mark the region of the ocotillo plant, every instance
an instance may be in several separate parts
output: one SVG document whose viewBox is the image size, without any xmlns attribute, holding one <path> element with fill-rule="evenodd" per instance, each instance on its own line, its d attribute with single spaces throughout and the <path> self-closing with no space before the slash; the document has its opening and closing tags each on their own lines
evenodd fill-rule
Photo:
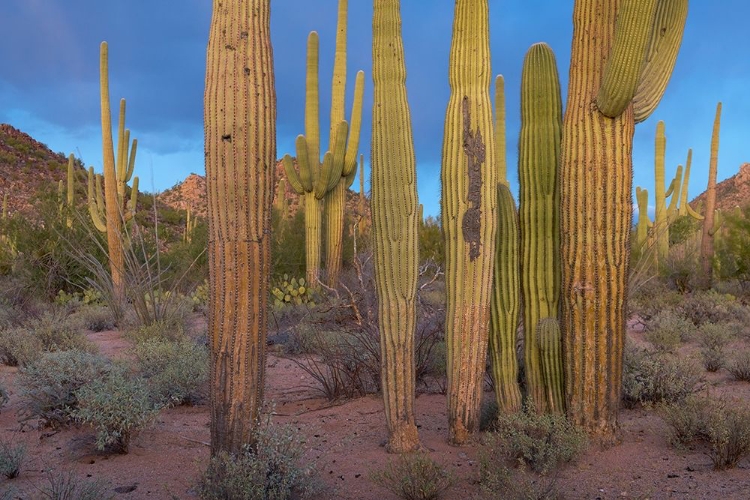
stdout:
<svg viewBox="0 0 750 500">
<path fill-rule="evenodd" d="M 625 336 L 629 249 L 632 214 L 632 147 L 635 122 L 645 120 L 657 105 L 672 71 L 681 40 L 687 13 L 687 0 L 576 0 L 573 13 L 574 26 L 567 102 L 563 128 L 561 175 L 562 336 L 563 340 L 567 413 L 574 423 L 581 425 L 605 441 L 611 439 L 617 427 L 621 392 L 623 345 Z"/>
<path fill-rule="evenodd" d="M 209 233 L 208 253 L 209 269 L 209 329 L 211 368 L 211 450 L 214 455 L 224 451 L 237 456 L 248 445 L 253 448 L 263 398 L 270 269 L 270 220 L 276 151 L 276 102 L 270 28 L 270 0 L 214 0 L 207 52 L 206 85 L 204 96 L 205 148 Z"/>
<path fill-rule="evenodd" d="M 562 127 L 562 101 L 558 74 L 554 54 L 548 45 L 540 43 L 532 46 L 527 52 L 523 66 L 521 88 L 521 124 L 518 167 L 520 191 L 519 217 L 521 259 L 521 285 L 525 338 L 532 339 L 538 322 L 543 318 L 558 318 L 560 288 L 559 233 L 559 206 L 560 198 L 559 185 L 557 181 Z M 538 343 L 526 340 L 525 345 L 525 369 L 527 397 L 537 411 L 542 412 L 546 411 L 545 390 Z"/>
<path fill-rule="evenodd" d="M 710 156 L 708 183 L 706 193 L 705 215 L 703 221 L 701 244 L 701 267 L 702 273 L 701 282 L 701 286 L 706 289 L 710 288 L 712 284 L 713 272 L 714 236 L 719 226 L 715 218 L 716 194 L 716 184 L 718 164 L 718 157 L 721 111 L 722 105 L 720 101 L 716 106 L 716 111 L 712 134 Z"/>
<path fill-rule="evenodd" d="M 372 172 L 372 199 L 374 258 L 377 289 L 382 365 L 381 375 L 386 418 L 389 435 L 387 449 L 395 454 L 418 450 L 419 441 L 414 412 L 415 384 L 415 364 L 414 341 L 416 325 L 416 292 L 419 260 L 418 249 L 418 207 L 416 183 L 416 165 L 405 81 L 406 73 L 401 33 L 400 0 L 375 0 L 373 16 L 373 75 L 374 91 L 371 164 Z"/>
<path fill-rule="evenodd" d="M 128 212 L 126 193 L 126 184 L 131 179 L 134 169 L 137 146 L 137 139 L 130 145 L 130 131 L 125 129 L 125 99 L 120 99 L 117 151 L 116 157 L 113 143 L 109 88 L 108 65 L 108 44 L 102 41 L 100 48 L 100 82 L 101 104 L 101 122 L 103 153 L 104 205 L 106 217 L 101 217 L 95 199 L 89 194 L 89 210 L 93 221 L 98 230 L 106 233 L 112 281 L 116 301 L 121 301 L 125 298 L 123 241 L 122 229 L 124 218 Z M 91 192 L 93 170 L 89 169 L 89 193 Z M 138 178 L 133 178 L 133 192 L 137 193 Z M 133 202 L 130 207 L 131 212 L 136 209 Z"/>
<path fill-rule="evenodd" d="M 455 4 L 452 40 L 449 59 L 449 79 L 451 93 L 446 114 L 441 173 L 442 192 L 441 209 L 446 255 L 446 338 L 449 439 L 454 444 L 463 444 L 478 428 L 489 329 L 491 288 L 495 253 L 495 236 L 497 221 L 497 177 L 491 103 L 489 93 L 490 80 L 489 17 L 488 0 L 457 0 Z"/>
<path fill-rule="evenodd" d="M 338 121 L 331 136 L 334 142 L 331 149 L 325 153 L 322 166 L 320 160 L 319 102 L 318 63 L 319 40 L 316 32 L 311 32 L 308 38 L 307 55 L 305 127 L 305 135 L 297 136 L 296 147 L 299 174 L 294 168 L 292 158 L 287 154 L 282 160 L 291 187 L 299 194 L 304 196 L 305 208 L 306 242 L 306 275 L 309 286 L 314 288 L 318 284 L 321 255 L 321 229 L 322 205 L 321 200 L 342 181 L 342 174 L 347 166 L 351 167 L 348 175 L 349 183 L 353 180 L 352 171 L 356 165 L 356 155 L 357 141 L 349 140 L 349 127 L 346 121 Z M 355 124 L 358 139 L 361 120 L 361 97 L 363 93 L 364 75 L 360 71 L 355 88 L 355 107 L 352 111 L 352 120 Z M 347 183 L 342 188 L 346 189 Z"/>
<path fill-rule="evenodd" d="M 324 210 L 326 221 L 326 275 L 329 286 L 335 288 L 338 284 L 342 261 L 344 218 L 344 209 L 347 185 L 351 183 L 356 172 L 356 158 L 360 134 L 364 87 L 364 73 L 360 71 L 356 76 L 354 101 L 351 114 L 349 137 L 340 178 L 335 186 L 325 195 Z M 337 29 L 332 88 L 332 101 L 330 117 L 330 151 L 334 148 L 336 140 L 336 126 L 345 119 L 346 46 L 347 24 L 347 0 L 339 0 L 338 11 Z"/>
</svg>

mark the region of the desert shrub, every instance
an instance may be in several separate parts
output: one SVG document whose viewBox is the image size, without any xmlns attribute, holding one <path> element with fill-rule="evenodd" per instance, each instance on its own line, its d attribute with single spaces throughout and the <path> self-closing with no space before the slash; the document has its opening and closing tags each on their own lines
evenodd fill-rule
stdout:
<svg viewBox="0 0 750 500">
<path fill-rule="evenodd" d="M 680 308 L 685 316 L 691 320 L 697 327 L 707 323 L 731 323 L 738 328 L 750 324 L 750 308 L 744 305 L 733 296 L 726 294 L 721 294 L 713 290 L 709 290 L 704 292 L 697 292 L 685 298 L 683 303 Z"/>
<path fill-rule="evenodd" d="M 41 340 L 44 350 L 53 352 L 55 351 L 76 350 L 86 352 L 96 352 L 96 345 L 89 341 L 81 330 L 81 324 L 74 318 L 67 316 L 64 312 L 57 310 L 53 310 L 43 314 L 40 318 L 29 321 L 24 326 L 30 330 Z"/>
<path fill-rule="evenodd" d="M 665 352 L 672 352 L 679 346 L 682 341 L 685 341 L 692 337 L 695 331 L 695 327 L 691 321 L 677 311 L 670 309 L 666 309 L 656 314 L 647 324 L 645 336 L 646 340 L 652 343 L 657 350 Z"/>
<path fill-rule="evenodd" d="M 184 325 L 181 319 L 173 318 L 153 322 L 149 324 L 138 324 L 128 329 L 126 333 L 129 338 L 136 343 L 141 343 L 153 339 L 170 340 L 175 341 L 185 337 Z"/>
<path fill-rule="evenodd" d="M 701 438 L 704 426 L 704 412 L 705 400 L 694 395 L 690 395 L 681 401 L 677 402 L 665 403 L 660 404 L 658 408 L 660 417 L 669 425 L 669 433 L 667 439 L 669 444 L 678 448 L 683 448 L 696 440 Z"/>
<path fill-rule="evenodd" d="M 4 441 L 0 441 L 0 475 L 4 475 L 7 479 L 12 479 L 18 476 L 21 470 L 22 465 L 26 456 L 26 448 L 24 444 L 12 445 Z"/>
<path fill-rule="evenodd" d="M 710 372 L 715 372 L 725 365 L 725 348 L 733 337 L 733 332 L 728 329 L 726 324 L 720 324 L 706 323 L 701 326 L 699 330 L 699 341 L 704 368 Z"/>
<path fill-rule="evenodd" d="M 222 453 L 212 458 L 207 469 L 202 476 L 198 489 L 200 497 L 205 500 L 223 500 L 227 499 L 248 500 L 279 500 L 291 498 L 302 499 L 313 497 L 320 492 L 321 486 L 313 466 L 303 464 L 303 449 L 299 444 L 301 437 L 297 431 L 291 427 L 279 427 L 271 426 L 266 423 L 258 428 L 255 433 L 255 446 L 246 448 L 239 456 L 232 456 Z"/>
<path fill-rule="evenodd" d="M 694 360 L 667 354 L 649 351 L 626 343 L 624 356 L 623 371 L 623 403 L 627 406 L 631 407 L 639 403 L 677 402 L 682 400 L 696 390 L 696 385 L 701 381 L 701 369 Z"/>
<path fill-rule="evenodd" d="M 75 394 L 78 400 L 78 408 L 73 412 L 76 420 L 93 426 L 97 432 L 96 441 L 97 449 L 103 450 L 108 447 L 117 452 L 127 453 L 131 438 L 155 418 L 160 408 L 151 401 L 147 384 L 143 378 L 131 376 L 122 369 L 113 369 L 103 376 L 81 387 Z"/>
<path fill-rule="evenodd" d="M 421 262 L 428 261 L 432 261 L 442 266 L 444 263 L 444 240 L 440 220 L 441 219 L 429 216 L 419 226 L 418 236 L 419 240 L 419 254 Z"/>
<path fill-rule="evenodd" d="M 716 271 L 718 276 L 723 279 L 735 279 L 739 281 L 746 287 L 750 281 L 750 206 L 746 206 L 740 213 L 727 213 L 723 225 L 725 229 L 718 241 L 716 247 Z"/>
<path fill-rule="evenodd" d="M 705 438 L 710 444 L 711 448 L 708 454 L 712 460 L 715 469 L 727 469 L 734 468 L 741 459 L 750 453 L 750 404 L 744 401 L 723 399 L 704 405 L 705 415 L 703 422 Z"/>
<path fill-rule="evenodd" d="M 442 492 L 449 488 L 453 481 L 452 475 L 424 453 L 418 453 L 403 454 L 393 461 L 389 461 L 385 468 L 371 473 L 371 479 L 376 483 L 386 488 L 404 500 L 436 500 Z"/>
<path fill-rule="evenodd" d="M 115 497 L 109 490 L 107 484 L 100 481 L 90 481 L 82 480 L 71 471 L 67 472 L 60 472 L 48 471 L 46 475 L 47 477 L 47 484 L 41 488 L 41 492 L 42 498 L 53 500 L 110 500 Z"/>
<path fill-rule="evenodd" d="M 667 257 L 660 262 L 659 269 L 662 277 L 667 280 L 671 287 L 682 293 L 690 292 L 695 289 L 698 282 L 698 273 L 695 271 L 700 269 L 699 260 L 698 261 L 700 240 L 697 238 L 688 238 L 687 240 L 677 245 L 670 247 Z"/>
<path fill-rule="evenodd" d="M 115 329 L 116 324 L 112 312 L 106 307 L 94 305 L 82 307 L 73 315 L 83 328 L 94 332 L 98 332 Z"/>
<path fill-rule="evenodd" d="M 202 390 L 204 385 L 208 378 L 209 364 L 209 358 L 208 349 L 204 346 L 196 344 L 187 338 L 175 341 L 152 338 L 138 344 L 132 350 L 135 360 L 137 369 L 146 380 L 152 393 L 161 404 L 171 405 L 188 404 L 196 402 L 203 397 Z"/>
<path fill-rule="evenodd" d="M 645 320 L 649 320 L 661 311 L 676 308 L 684 301 L 684 296 L 668 286 L 663 279 L 651 279 L 646 281 L 639 287 L 631 290 L 628 302 L 628 306 L 632 314 L 636 314 Z"/>
<path fill-rule="evenodd" d="M 493 432 L 488 433 L 484 444 L 496 457 L 504 460 L 508 465 L 523 464 L 535 472 L 542 474 L 547 474 L 579 456 L 585 449 L 587 445 L 586 433 L 562 415 L 537 413 L 535 409 L 526 407 L 524 411 L 513 414 L 503 414 L 499 415 Z"/>
<path fill-rule="evenodd" d="M 24 366 L 39 358 L 44 348 L 41 340 L 33 332 L 26 328 L 22 327 L 16 327 L 4 330 L 0 330 L 0 361 L 9 366 Z"/>
<path fill-rule="evenodd" d="M 750 381 L 750 349 L 745 349 L 737 352 L 732 361 L 727 368 L 729 372 L 733 375 L 735 379 L 742 381 Z"/>
<path fill-rule="evenodd" d="M 9 394 L 7 389 L 4 384 L 0 381 L 0 409 L 2 409 L 5 404 L 9 401 Z"/>
<path fill-rule="evenodd" d="M 102 356 L 78 351 L 46 352 L 37 360 L 21 370 L 18 377 L 20 404 L 19 414 L 25 420 L 39 418 L 43 426 L 59 427 L 69 423 L 78 404 L 77 391 L 88 383 L 99 379 L 110 370 L 110 362 Z"/>
</svg>

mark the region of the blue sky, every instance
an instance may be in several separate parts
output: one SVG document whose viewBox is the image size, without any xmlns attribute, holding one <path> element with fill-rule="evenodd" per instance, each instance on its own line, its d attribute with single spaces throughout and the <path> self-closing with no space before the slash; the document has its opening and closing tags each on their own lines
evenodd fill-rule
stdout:
<svg viewBox="0 0 750 500">
<path fill-rule="evenodd" d="M 210 0 L 4 0 L 0 9 L 0 30 L 6 42 L 0 45 L 0 122 L 9 123 L 58 151 L 76 154 L 99 171 L 101 164 L 99 117 L 98 52 L 101 40 L 109 42 L 112 104 L 124 96 L 128 103 L 127 125 L 140 141 L 136 169 L 143 191 L 163 191 L 193 172 L 204 174 L 203 153 L 202 103 L 206 44 L 211 12 Z M 682 47 L 667 93 L 652 117 L 636 127 L 634 159 L 636 184 L 653 191 L 653 137 L 658 119 L 666 121 L 668 178 L 693 147 L 693 163 L 690 186 L 691 197 L 706 189 L 711 128 L 717 101 L 723 101 L 719 180 L 732 176 L 743 162 L 750 161 L 750 96 L 750 43 L 746 24 L 750 8 L 745 0 L 692 0 Z M 447 69 L 454 1 L 448 0 L 403 0 L 402 13 L 408 87 L 417 156 L 419 196 L 427 214 L 439 214 L 439 174 L 444 115 L 449 93 Z M 271 0 L 278 108 L 278 158 L 293 151 L 294 136 L 303 132 L 306 35 L 313 29 L 320 33 L 321 129 L 327 131 L 337 0 Z M 565 96 L 571 40 L 573 0 L 490 0 L 492 71 L 506 78 L 508 162 L 509 176 L 515 191 L 521 66 L 529 45 L 544 40 L 555 50 Z M 349 0 L 348 103 L 352 100 L 354 73 L 361 68 L 366 74 L 365 104 L 360 151 L 365 154 L 366 180 L 369 186 L 369 150 L 372 100 L 371 57 L 372 1 Z"/>
</svg>

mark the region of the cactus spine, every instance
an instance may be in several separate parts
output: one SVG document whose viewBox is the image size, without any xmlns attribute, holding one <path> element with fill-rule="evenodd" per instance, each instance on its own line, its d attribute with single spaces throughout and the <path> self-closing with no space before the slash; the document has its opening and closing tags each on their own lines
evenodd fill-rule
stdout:
<svg viewBox="0 0 750 500">
<path fill-rule="evenodd" d="M 561 174 L 562 333 L 563 341 L 567 412 L 572 421 L 608 442 L 616 431 L 621 391 L 623 346 L 625 333 L 629 243 L 632 214 L 632 145 L 635 122 L 644 120 L 656 104 L 670 75 L 681 39 L 687 12 L 687 0 L 660 1 L 653 19 L 642 24 L 648 29 L 640 29 L 629 16 L 640 16 L 633 9 L 650 10 L 654 0 L 576 0 L 573 13 L 574 27 L 567 103 L 563 127 Z M 634 71 L 639 73 L 637 91 L 625 105 L 607 96 L 619 95 L 616 85 L 631 83 L 631 77 L 604 78 L 606 72 L 617 75 Z M 646 47 L 639 57 L 629 58 L 621 55 L 640 47 Z M 658 54 L 661 63 L 656 67 L 654 54 Z M 643 44 L 642 37 L 650 39 L 649 44 Z"/>
<path fill-rule="evenodd" d="M 540 43 L 532 46 L 527 52 L 523 67 L 521 89 L 521 127 L 519 143 L 519 181 L 520 187 L 519 216 L 521 255 L 521 289 L 524 308 L 524 326 L 526 334 L 525 351 L 525 367 L 527 395 L 537 411 L 544 412 L 546 408 L 544 381 L 542 377 L 541 362 L 538 345 L 533 339 L 536 326 L 542 318 L 558 318 L 560 289 L 559 234 L 559 208 L 560 194 L 557 180 L 562 124 L 562 103 L 558 74 L 554 54 L 549 46 Z"/>
<path fill-rule="evenodd" d="M 356 157 L 360 135 L 364 85 L 364 73 L 360 71 L 356 76 L 354 101 L 351 114 L 349 138 L 346 148 L 346 153 L 342 160 L 344 161 L 339 180 L 331 179 L 336 183 L 325 197 L 326 235 L 326 270 L 328 285 L 335 288 L 338 284 L 342 261 L 345 198 L 348 179 L 353 180 L 353 176 L 356 171 Z M 329 149 L 334 150 L 336 137 L 335 126 L 344 120 L 345 110 L 346 54 L 347 15 L 347 0 L 339 0 L 336 43 L 332 88 L 330 143 Z"/>
<path fill-rule="evenodd" d="M 708 183 L 706 193 L 706 203 L 702 229 L 701 250 L 702 286 L 707 289 L 711 287 L 713 274 L 714 237 L 719 225 L 719 221 L 715 219 L 716 193 L 716 184 L 718 164 L 718 157 L 721 111 L 722 105 L 720 101 L 717 105 L 713 127 L 711 143 Z"/>
<path fill-rule="evenodd" d="M 535 339 L 539 349 L 541 362 L 541 372 L 543 376 L 544 388 L 546 395 L 546 411 L 558 414 L 564 413 L 565 405 L 563 386 L 563 375 L 561 341 L 561 336 L 558 319 L 554 318 L 542 318 L 535 329 Z"/>
<path fill-rule="evenodd" d="M 116 157 L 113 140 L 109 90 L 108 65 L 108 46 L 106 42 L 101 43 L 100 50 L 101 128 L 103 149 L 104 209 L 105 217 L 101 217 L 98 210 L 101 206 L 91 195 L 93 170 L 89 169 L 89 212 L 97 229 L 106 233 L 112 280 L 116 300 L 122 301 L 125 296 L 125 284 L 123 278 L 124 267 L 123 240 L 122 229 L 124 220 L 134 213 L 137 195 L 138 177 L 133 179 L 132 196 L 129 215 L 126 196 L 126 184 L 131 179 L 134 169 L 137 146 L 137 139 L 130 145 L 130 131 L 125 129 L 125 100 L 121 98 L 119 112 L 117 153 Z"/>
<path fill-rule="evenodd" d="M 492 277 L 495 254 L 495 236 L 497 221 L 497 178 L 491 104 L 489 93 L 490 78 L 489 21 L 487 0 L 457 0 L 455 4 L 452 40 L 449 59 L 449 79 L 451 94 L 446 114 L 441 173 L 442 195 L 441 209 L 446 251 L 446 289 L 447 293 L 446 332 L 449 439 L 453 444 L 464 444 L 474 432 L 478 431 L 480 405 L 488 339 Z"/>
<path fill-rule="evenodd" d="M 214 0 L 207 52 L 206 83 L 204 98 L 205 146 L 209 233 L 208 253 L 209 269 L 209 334 L 211 353 L 211 450 L 213 455 L 223 452 L 239 455 L 247 444 L 254 445 L 254 431 L 259 419 L 264 389 L 270 262 L 270 220 L 276 149 L 274 72 L 270 33 L 270 0 Z"/>
<path fill-rule="evenodd" d="M 374 255 L 378 298 L 382 363 L 381 374 L 386 417 L 389 434 L 387 450 L 397 453 L 413 451 L 420 446 L 414 415 L 415 375 L 414 340 L 416 324 L 416 291 L 419 259 L 418 254 L 416 167 L 410 116 L 405 84 L 406 74 L 401 33 L 400 0 L 376 0 L 374 4 L 373 23 L 373 76 L 374 90 L 372 144 L 372 203 Z"/>
</svg>

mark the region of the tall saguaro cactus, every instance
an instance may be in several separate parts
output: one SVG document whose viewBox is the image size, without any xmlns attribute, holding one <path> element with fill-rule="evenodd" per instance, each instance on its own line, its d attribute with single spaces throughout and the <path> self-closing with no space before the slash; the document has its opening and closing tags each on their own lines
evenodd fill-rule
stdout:
<svg viewBox="0 0 750 500">
<path fill-rule="evenodd" d="M 557 180 L 562 128 L 562 103 L 558 73 L 554 54 L 548 45 L 540 43 L 532 46 L 527 53 L 523 67 L 521 89 L 521 127 L 519 145 L 519 179 L 520 189 L 519 212 L 521 259 L 521 288 L 524 306 L 525 354 L 525 367 L 527 394 L 537 411 L 543 412 L 546 408 L 546 398 L 538 343 L 533 340 L 538 323 L 542 318 L 558 318 L 560 288 L 559 233 L 559 185 Z"/>
<path fill-rule="evenodd" d="M 211 354 L 211 454 L 223 451 L 238 454 L 246 444 L 254 445 L 253 431 L 257 424 L 263 397 L 266 352 L 267 306 L 270 269 L 270 220 L 276 149 L 275 134 L 276 103 L 270 29 L 270 0 L 214 0 L 207 53 L 206 80 L 204 98 L 205 146 L 209 232 L 208 254 L 209 266 L 209 331 Z"/>
<path fill-rule="evenodd" d="M 379 309 L 379 319 L 382 359 L 381 374 L 386 417 L 389 433 L 388 450 L 397 453 L 413 451 L 420 447 L 414 412 L 415 384 L 415 365 L 414 342 L 416 323 L 416 293 L 419 258 L 418 253 L 418 207 L 416 183 L 416 166 L 410 116 L 405 84 L 406 74 L 401 33 L 400 0 L 375 0 L 373 16 L 373 76 L 374 90 L 372 144 L 372 202 L 374 257 Z"/>
<path fill-rule="evenodd" d="M 93 170 L 89 169 L 89 212 L 97 229 L 106 233 L 112 281 L 116 300 L 121 301 L 125 299 L 124 264 L 122 225 L 127 213 L 126 185 L 133 173 L 137 148 L 137 139 L 130 144 L 130 131 L 125 129 L 125 99 L 120 100 L 118 128 L 117 156 L 115 153 L 113 140 L 109 90 L 108 63 L 108 42 L 102 42 L 100 48 L 100 79 L 102 143 L 103 147 L 104 211 L 105 217 L 102 218 L 97 208 L 101 207 L 91 195 Z M 138 179 L 136 176 L 133 180 L 133 192 L 137 193 Z M 130 209 L 135 210 L 134 195 Z"/>
<path fill-rule="evenodd" d="M 675 176 L 668 186 L 666 186 L 665 169 L 666 143 L 665 125 L 663 121 L 658 121 L 655 138 L 655 214 L 653 228 L 655 234 L 657 254 L 657 262 L 662 263 L 666 260 L 669 250 L 669 227 L 678 214 L 678 203 L 682 186 L 682 166 L 678 166 Z M 666 198 L 670 197 L 670 204 L 666 205 Z"/>
<path fill-rule="evenodd" d="M 567 104 L 563 128 L 561 179 L 562 329 L 567 411 L 572 420 L 605 440 L 610 440 L 616 429 L 621 391 L 623 345 L 625 333 L 629 244 L 632 214 L 632 147 L 635 122 L 645 119 L 656 106 L 670 77 L 681 40 L 687 13 L 687 0 L 576 0 L 573 13 L 574 27 Z"/>
<path fill-rule="evenodd" d="M 713 274 L 714 236 L 719 226 L 715 218 L 716 194 L 716 188 L 721 113 L 722 105 L 720 101 L 717 105 L 713 127 L 711 143 L 708 183 L 706 193 L 706 203 L 702 229 L 701 248 L 701 270 L 702 268 L 701 286 L 707 289 L 711 287 Z"/>
<path fill-rule="evenodd" d="M 446 320 L 449 438 L 453 444 L 463 444 L 478 430 L 480 405 L 487 349 L 497 216 L 497 177 L 491 103 L 489 93 L 490 80 L 489 17 L 488 0 L 457 0 L 455 4 L 452 40 L 449 59 L 449 79 L 451 94 L 446 113 L 441 172 L 442 192 L 441 212 L 445 239 L 447 308 Z"/>
</svg>

